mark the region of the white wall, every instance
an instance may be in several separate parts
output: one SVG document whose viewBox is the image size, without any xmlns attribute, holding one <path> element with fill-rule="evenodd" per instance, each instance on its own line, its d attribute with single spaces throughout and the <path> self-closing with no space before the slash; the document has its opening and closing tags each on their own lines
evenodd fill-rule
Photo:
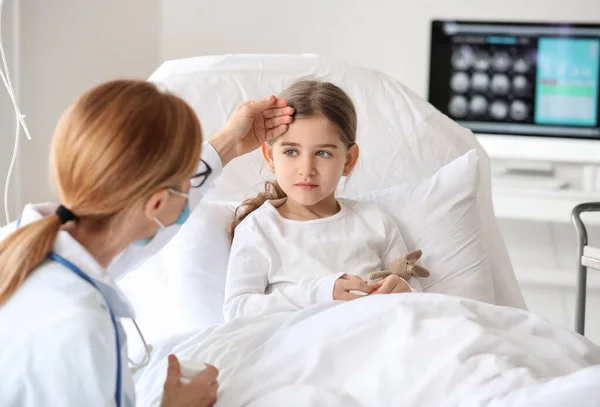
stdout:
<svg viewBox="0 0 600 407">
<path fill-rule="evenodd" d="M 158 65 L 158 43 L 159 11 L 158 0 L 105 0 L 101 1 L 41 0 L 20 0 L 21 40 L 20 47 L 21 107 L 27 118 L 33 141 L 28 142 L 24 139 L 20 156 L 21 176 L 21 203 L 55 200 L 48 185 L 48 160 L 50 140 L 59 117 L 69 104 L 82 92 L 102 81 L 117 78 L 146 78 Z M 5 168 L 5 150 L 10 146 L 5 136 L 7 126 L 2 119 L 1 159 Z M 7 6 L 19 0 L 7 0 Z M 5 13 L 4 23 L 11 17 Z M 5 110 L 3 104 L 2 113 L 4 118 Z"/>
<path fill-rule="evenodd" d="M 101 81 L 119 77 L 147 77 L 162 60 L 199 55 L 239 52 L 254 53 L 260 52 L 279 53 L 313 52 L 361 64 L 393 75 L 423 96 L 427 90 L 429 19 L 447 17 L 493 19 L 600 21 L 600 0 L 553 1 L 543 0 L 508 0 L 496 5 L 478 0 L 401 0 L 306 0 L 299 2 L 283 2 L 279 0 L 218 0 L 127 0 L 81 1 L 59 0 L 6 0 L 3 29 L 6 44 L 10 51 L 11 8 L 14 2 L 20 2 L 21 104 L 34 139 L 31 143 L 24 140 L 20 159 L 22 192 L 14 191 L 10 197 L 23 203 L 54 199 L 47 183 L 48 150 L 52 132 L 62 112 L 81 92 Z M 4 175 L 12 144 L 13 122 L 5 92 L 0 93 L 0 166 Z"/>
<path fill-rule="evenodd" d="M 9 95 L 4 89 L 4 85 L 0 79 L 0 198 L 0 225 L 6 224 L 4 205 L 4 191 L 5 179 L 9 166 L 12 154 L 15 135 L 15 122 L 13 110 Z M 13 5 L 10 1 L 4 5 L 2 16 L 2 31 L 4 50 L 6 54 L 8 66 L 11 73 L 14 88 L 17 88 L 15 73 L 16 68 L 13 57 L 13 44 L 16 40 L 16 36 L 13 30 L 15 28 L 13 16 Z M 15 214 L 19 205 L 18 198 L 20 195 L 18 188 L 18 173 L 16 170 L 11 180 L 11 186 L 9 196 L 9 209 L 11 216 Z"/>
<path fill-rule="evenodd" d="M 307 0 L 297 1 L 265 0 L 242 1 L 238 0 L 201 1 L 193 0 L 161 0 L 162 19 L 160 56 L 162 60 L 201 55 L 244 52 L 249 53 L 289 53 L 310 52 L 341 59 L 385 72 L 397 78 L 421 95 L 426 95 L 428 71 L 429 23 L 432 18 L 509 19 L 520 20 L 555 20 L 600 21 L 600 0 L 515 0 L 493 1 L 471 0 Z"/>
</svg>

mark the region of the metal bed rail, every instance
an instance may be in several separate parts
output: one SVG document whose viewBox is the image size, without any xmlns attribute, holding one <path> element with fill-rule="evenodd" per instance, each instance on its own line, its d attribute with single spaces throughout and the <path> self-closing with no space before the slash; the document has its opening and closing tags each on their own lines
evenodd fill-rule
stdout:
<svg viewBox="0 0 600 407">
<path fill-rule="evenodd" d="M 588 239 L 587 230 L 581 218 L 581 214 L 587 212 L 600 212 L 600 202 L 591 202 L 587 203 L 582 203 L 576 206 L 572 211 L 571 218 L 577 232 L 578 238 L 578 258 L 577 295 L 576 308 L 575 331 L 584 336 L 585 328 L 586 298 L 587 288 L 587 272 L 588 266 L 584 260 L 584 251 L 588 243 Z"/>
</svg>

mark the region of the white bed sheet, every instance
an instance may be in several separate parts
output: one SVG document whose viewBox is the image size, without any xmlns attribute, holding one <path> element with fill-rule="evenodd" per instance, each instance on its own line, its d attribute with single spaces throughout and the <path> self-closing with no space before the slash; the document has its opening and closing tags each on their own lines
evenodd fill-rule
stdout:
<svg viewBox="0 0 600 407">
<path fill-rule="evenodd" d="M 583 337 L 523 310 L 487 304 L 440 294 L 416 294 L 373 296 L 354 301 L 316 306 L 299 312 L 252 318 L 240 318 L 227 324 L 180 336 L 156 345 L 150 365 L 136 375 L 138 402 L 144 406 L 159 406 L 166 369 L 166 356 L 173 351 L 179 358 L 208 362 L 220 368 L 220 389 L 217 407 L 238 406 L 415 406 L 598 406 L 600 401 L 600 348 Z"/>
</svg>

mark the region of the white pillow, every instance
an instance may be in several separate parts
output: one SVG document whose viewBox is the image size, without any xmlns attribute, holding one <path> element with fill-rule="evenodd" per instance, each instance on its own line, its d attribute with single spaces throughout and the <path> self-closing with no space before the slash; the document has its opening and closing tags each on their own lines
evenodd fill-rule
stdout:
<svg viewBox="0 0 600 407">
<path fill-rule="evenodd" d="M 194 211 L 175 237 L 160 253 L 168 275 L 166 306 L 169 318 L 170 333 L 181 333 L 223 322 L 224 285 L 230 249 L 230 244 L 227 234 L 228 227 L 232 220 L 236 204 L 201 201 Z"/>
<path fill-rule="evenodd" d="M 478 157 L 474 149 L 442 167 L 430 178 L 414 183 L 397 186 L 358 195 L 350 196 L 350 198 L 377 202 L 397 223 L 409 250 L 420 249 L 424 252 L 419 263 L 430 270 L 431 276 L 420 281 L 424 291 L 454 295 L 491 303 L 495 302 L 491 268 L 485 251 L 481 244 L 481 223 L 476 206 L 479 182 Z"/>
<path fill-rule="evenodd" d="M 223 322 L 222 310 L 224 299 L 224 286 L 230 248 L 227 232 L 227 228 L 233 217 L 236 204 L 222 203 L 214 203 L 202 200 L 172 240 L 158 253 L 144 263 L 140 269 L 128 274 L 118 282 L 119 287 L 124 291 L 136 311 L 136 320 L 142 331 L 147 342 L 151 344 L 176 334 L 192 331 Z M 143 344 L 134 325 L 124 319 L 123 325 L 128 337 L 128 349 L 130 358 L 135 361 L 142 361 L 144 354 Z"/>
<path fill-rule="evenodd" d="M 417 182 L 346 197 L 354 199 L 374 201 L 380 204 L 397 222 L 409 249 L 420 248 L 424 253 L 420 263 L 431 271 L 431 276 L 420 281 L 426 292 L 444 293 L 494 303 L 494 294 L 491 271 L 486 254 L 480 245 L 481 229 L 476 203 L 479 182 L 478 157 L 474 149 L 443 167 L 430 178 Z M 222 313 L 225 279 L 230 246 L 226 232 L 237 204 L 202 201 L 177 235 L 161 253 L 167 276 L 167 306 L 171 333 L 180 333 L 197 329 L 223 321 Z"/>
</svg>

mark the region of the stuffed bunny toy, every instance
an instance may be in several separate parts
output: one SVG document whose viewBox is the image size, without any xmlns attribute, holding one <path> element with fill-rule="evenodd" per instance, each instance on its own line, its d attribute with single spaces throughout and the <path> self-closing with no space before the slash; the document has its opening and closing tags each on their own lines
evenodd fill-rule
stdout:
<svg viewBox="0 0 600 407">
<path fill-rule="evenodd" d="M 369 281 L 377 280 L 388 276 L 392 274 L 395 274 L 407 281 L 412 277 L 430 277 L 430 272 L 425 268 L 414 263 L 422 256 L 422 250 L 415 250 L 408 253 L 403 257 L 398 259 L 391 264 L 388 270 L 369 273 Z"/>
</svg>

